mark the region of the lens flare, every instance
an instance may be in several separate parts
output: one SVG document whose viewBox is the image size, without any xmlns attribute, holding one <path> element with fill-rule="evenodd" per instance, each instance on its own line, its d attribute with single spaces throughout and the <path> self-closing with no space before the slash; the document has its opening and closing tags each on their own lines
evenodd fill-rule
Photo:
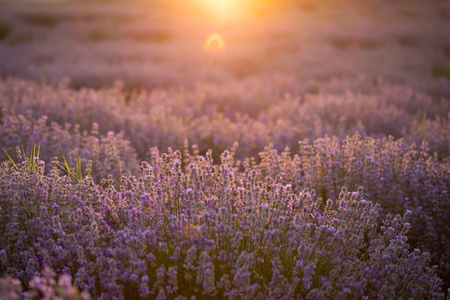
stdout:
<svg viewBox="0 0 450 300">
<path fill-rule="evenodd" d="M 225 42 L 223 38 L 220 34 L 216 33 L 211 33 L 205 40 L 203 44 L 203 50 L 208 53 L 215 54 L 223 53 L 225 51 L 226 45 L 225 47 Z"/>
</svg>

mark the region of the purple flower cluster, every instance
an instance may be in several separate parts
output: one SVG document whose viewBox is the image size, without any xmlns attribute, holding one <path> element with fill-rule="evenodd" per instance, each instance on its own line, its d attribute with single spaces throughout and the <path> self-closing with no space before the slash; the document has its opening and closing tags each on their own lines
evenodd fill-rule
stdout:
<svg viewBox="0 0 450 300">
<path fill-rule="evenodd" d="M 222 152 L 220 164 L 213 164 L 212 152 L 197 156 L 197 146 L 161 154 L 153 147 L 151 161 L 141 163 L 142 174 L 122 176 L 118 183 L 112 176 L 100 184 L 87 179 L 75 183 L 67 176 L 59 176 L 55 166 L 47 176 L 44 172 L 28 172 L 24 163 L 18 165 L 19 170 L 6 161 L 2 163 L 0 177 L 0 242 L 3 246 L 0 258 L 0 273 L 10 275 L 26 283 L 39 273 L 44 266 L 49 266 L 58 274 L 69 274 L 77 288 L 99 299 L 123 298 L 174 299 L 207 298 L 256 299 L 397 298 L 443 299 L 437 267 L 432 267 L 430 253 L 409 246 L 407 235 L 415 223 L 415 215 L 419 208 L 413 205 L 402 214 L 384 214 L 391 208 L 380 198 L 368 196 L 373 193 L 369 183 L 366 189 L 354 187 L 355 180 L 365 180 L 351 173 L 365 170 L 358 164 L 359 154 L 375 149 L 365 144 L 379 145 L 383 159 L 389 159 L 389 151 L 397 151 L 394 140 L 362 140 L 357 136 L 348 139 L 341 148 L 333 146 L 332 139 L 325 139 L 312 145 L 304 145 L 299 155 L 279 154 L 269 148 L 262 154 L 260 163 L 235 160 L 235 150 Z M 328 180 L 325 171 L 310 163 L 311 173 L 304 173 L 300 166 L 327 154 L 319 148 L 320 143 L 336 150 L 335 155 L 343 161 L 353 150 L 352 159 L 345 165 L 350 191 L 345 187 L 326 198 L 319 197 L 306 183 L 301 183 L 300 179 L 319 178 L 322 184 Z M 442 163 L 404 152 L 397 155 L 406 156 L 398 175 L 427 163 L 435 178 L 440 168 L 448 170 L 448 166 Z M 34 288 L 34 280 L 26 288 Z M 396 184 L 396 189 L 407 188 Z M 423 215 L 430 212 L 425 207 Z"/>
<path fill-rule="evenodd" d="M 262 179 L 267 176 L 277 178 L 286 184 L 291 184 L 294 191 L 299 192 L 306 188 L 313 189 L 324 199 L 336 199 L 343 185 L 353 190 L 361 186 L 365 187 L 364 197 L 380 204 L 382 208 L 382 214 L 412 212 L 411 227 L 408 237 L 411 247 L 418 247 L 430 252 L 434 264 L 440 265 L 440 274 L 444 277 L 446 282 L 450 282 L 450 269 L 448 263 L 450 259 L 450 244 L 448 238 L 450 234 L 450 228 L 447 221 L 450 217 L 450 160 L 440 161 L 437 157 L 430 154 L 428 144 L 424 141 L 418 149 L 414 143 L 407 147 L 402 139 L 396 140 L 391 137 L 381 139 L 367 138 L 363 139 L 360 135 L 349 136 L 340 143 L 336 137 L 331 138 L 326 136 L 311 143 L 307 140 L 299 142 L 299 152 L 293 156 L 288 148 L 280 153 L 270 145 L 260 154 L 261 162 L 256 168 L 260 170 Z"/>
<path fill-rule="evenodd" d="M 307 139 L 312 141 L 325 135 L 336 136 L 342 140 L 358 131 L 363 137 L 388 137 L 403 138 L 407 144 L 421 144 L 424 139 L 428 141 L 431 153 L 438 152 L 440 159 L 450 156 L 450 124 L 449 119 L 450 103 L 447 99 L 434 100 L 431 96 L 414 91 L 410 88 L 382 83 L 365 93 L 314 94 L 299 96 L 295 82 L 283 77 L 266 80 L 255 80 L 250 82 L 223 84 L 202 84 L 191 90 L 155 90 L 129 94 L 123 90 L 123 85 L 117 84 L 113 87 L 97 90 L 82 89 L 75 91 L 62 84 L 58 88 L 17 79 L 0 80 L 0 102 L 3 109 L 0 118 L 0 143 L 3 147 L 28 146 L 41 143 L 41 148 L 52 156 L 59 151 L 72 152 L 96 141 L 80 141 L 85 136 L 93 135 L 100 140 L 99 133 L 107 137 L 109 131 L 122 132 L 135 151 L 124 145 L 120 148 L 127 152 L 130 160 L 136 151 L 140 159 L 145 160 L 149 147 L 181 149 L 185 138 L 197 145 L 201 154 L 211 148 L 216 156 L 231 147 L 236 140 L 239 144 L 238 158 L 242 160 L 248 157 L 255 157 L 271 142 L 280 152 L 287 146 L 295 152 L 298 148 L 297 141 Z"/>
<path fill-rule="evenodd" d="M 69 275 L 77 289 L 100 299 L 122 298 L 183 299 L 210 297 L 240 299 L 412 298 L 441 299 L 450 285 L 450 220 L 449 102 L 435 100 L 406 88 L 380 84 L 379 89 L 368 94 L 310 95 L 295 97 L 268 86 L 260 93 L 258 79 L 246 88 L 238 83 L 227 85 L 200 85 L 192 91 L 158 90 L 127 95 L 119 84 L 110 89 L 73 91 L 63 84 L 57 87 L 14 79 L 0 80 L 0 143 L 14 162 L 1 152 L 0 179 L 0 274 L 5 277 L 0 291 L 26 297 L 61 296 L 61 286 L 46 266 L 62 277 L 69 294 L 85 297 L 69 287 Z M 65 160 L 80 175 L 76 178 L 60 167 Z M 33 151 L 38 144 L 41 150 L 38 158 Z M 279 85 L 289 88 L 289 84 L 280 80 Z"/>
<path fill-rule="evenodd" d="M 2 147 L 7 153 L 13 153 L 16 146 L 21 145 L 25 151 L 22 155 L 28 156 L 30 149 L 39 145 L 41 149 L 40 158 L 45 161 L 53 161 L 61 163 L 65 159 L 72 165 L 76 165 L 80 157 L 83 170 L 92 165 L 91 173 L 97 182 L 111 174 L 118 181 L 122 175 L 137 171 L 139 167 L 136 151 L 130 146 L 130 142 L 124 138 L 124 134 L 110 132 L 100 135 L 98 123 L 93 123 L 90 131 L 81 130 L 79 125 L 72 126 L 69 122 L 63 125 L 52 122 L 47 126 L 48 116 L 43 116 L 37 119 L 33 119 L 29 110 L 25 115 L 18 115 L 7 109 L 3 109 L 0 130 L 0 139 Z"/>
<path fill-rule="evenodd" d="M 56 274 L 47 265 L 42 269 L 41 276 L 35 275 L 31 281 L 27 283 L 30 289 L 26 292 L 23 292 L 23 287 L 20 281 L 9 276 L 0 278 L 0 299 L 9 300 L 24 299 L 29 300 L 34 299 L 57 300 L 86 300 L 90 299 L 90 295 L 86 292 L 80 293 L 76 288 L 72 286 L 71 276 L 67 274 L 62 274 L 56 281 L 55 278 Z"/>
</svg>

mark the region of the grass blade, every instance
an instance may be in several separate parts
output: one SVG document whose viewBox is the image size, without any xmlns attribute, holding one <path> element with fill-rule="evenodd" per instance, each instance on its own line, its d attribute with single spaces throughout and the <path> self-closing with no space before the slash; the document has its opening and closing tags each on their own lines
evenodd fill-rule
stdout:
<svg viewBox="0 0 450 300">
<path fill-rule="evenodd" d="M 14 161 L 4 148 L 2 146 L 3 151 L 4 151 L 8 158 L 16 169 L 18 172 L 19 170 L 19 169 L 15 162 Z"/>
</svg>

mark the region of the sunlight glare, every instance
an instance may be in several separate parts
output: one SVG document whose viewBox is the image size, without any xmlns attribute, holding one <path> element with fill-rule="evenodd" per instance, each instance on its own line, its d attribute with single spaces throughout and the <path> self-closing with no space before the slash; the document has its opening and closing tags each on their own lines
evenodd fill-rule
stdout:
<svg viewBox="0 0 450 300">
<path fill-rule="evenodd" d="M 237 0 L 196 0 L 203 8 L 207 10 L 208 14 L 212 15 L 214 18 L 221 19 L 231 19 L 237 17 L 242 10 L 242 7 L 240 6 L 241 2 Z"/>
<path fill-rule="evenodd" d="M 189 2 L 192 8 L 197 9 L 199 14 L 196 16 L 211 23 L 211 21 L 228 23 L 231 22 L 238 22 L 255 17 L 263 17 L 275 13 L 281 8 L 286 0 L 190 0 Z"/>
</svg>

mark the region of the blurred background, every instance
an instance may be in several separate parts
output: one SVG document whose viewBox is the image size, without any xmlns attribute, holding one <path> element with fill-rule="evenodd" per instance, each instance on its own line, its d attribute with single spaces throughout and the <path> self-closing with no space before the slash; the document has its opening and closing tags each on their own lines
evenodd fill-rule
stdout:
<svg viewBox="0 0 450 300">
<path fill-rule="evenodd" d="M 199 83 L 222 83 L 254 81 L 271 82 L 271 78 L 285 78 L 301 84 L 301 92 L 309 93 L 370 90 L 381 81 L 407 86 L 435 97 L 450 96 L 450 2 L 434 0 L 243 0 L 105 0 L 101 1 L 65 0 L 0 0 L 0 76 L 38 79 L 50 83 L 58 82 L 62 77 L 68 77 L 72 88 L 110 86 L 118 79 L 123 81 L 127 89 L 191 87 Z"/>
</svg>

